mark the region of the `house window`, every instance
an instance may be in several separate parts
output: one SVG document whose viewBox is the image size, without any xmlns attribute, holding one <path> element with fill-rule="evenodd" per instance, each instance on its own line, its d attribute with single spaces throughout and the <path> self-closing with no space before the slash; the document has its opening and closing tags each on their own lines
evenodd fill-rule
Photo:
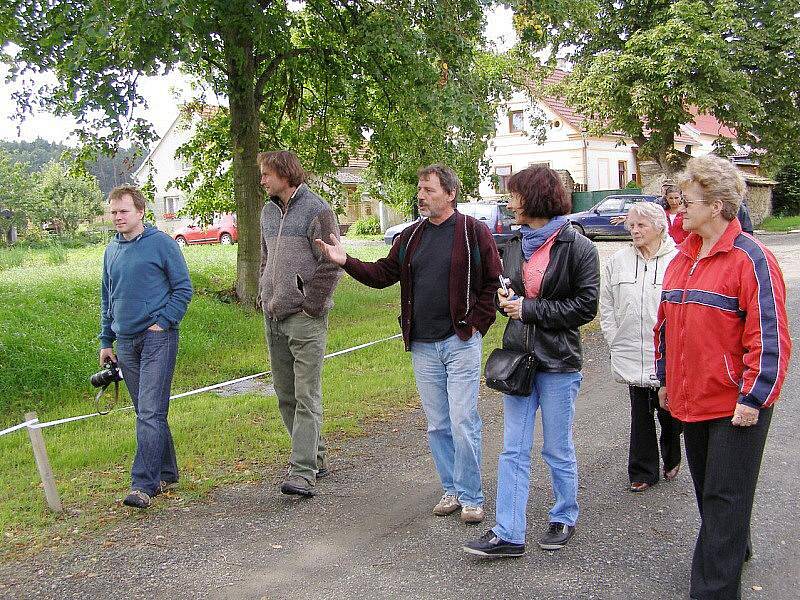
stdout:
<svg viewBox="0 0 800 600">
<path fill-rule="evenodd" d="M 625 188 L 628 182 L 628 165 L 627 161 L 618 161 L 618 174 L 619 188 Z"/>
<path fill-rule="evenodd" d="M 176 170 L 180 172 L 189 172 L 191 164 L 186 160 L 182 158 L 175 158 L 175 164 Z"/>
<path fill-rule="evenodd" d="M 177 208 L 179 198 L 176 196 L 164 196 L 164 208 L 163 213 L 165 218 L 174 218 Z"/>
<path fill-rule="evenodd" d="M 507 183 L 512 173 L 512 168 L 509 164 L 508 166 L 501 166 L 495 167 L 495 173 L 497 182 L 496 185 L 496 189 L 497 193 L 503 194 L 508 193 Z"/>
<path fill-rule="evenodd" d="M 509 132 L 512 133 L 523 132 L 525 124 L 524 121 L 524 112 L 521 110 L 509 111 Z"/>
<path fill-rule="evenodd" d="M 690 145 L 686 145 L 685 148 L 685 153 L 689 155 L 691 155 L 692 151 L 692 146 Z"/>
</svg>

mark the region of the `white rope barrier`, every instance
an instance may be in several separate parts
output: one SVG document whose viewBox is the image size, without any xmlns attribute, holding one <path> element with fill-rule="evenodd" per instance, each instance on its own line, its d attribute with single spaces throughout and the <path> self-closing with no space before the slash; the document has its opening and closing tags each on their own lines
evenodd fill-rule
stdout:
<svg viewBox="0 0 800 600">
<path fill-rule="evenodd" d="M 42 423 L 35 419 L 13 426 L 0 432 L 0 436 L 23 428 L 40 429 L 70 422 L 77 421 L 102 415 L 96 412 L 83 415 L 69 417 Z M 262 377 L 271 373 L 271 371 L 263 372 L 227 381 L 182 393 L 171 396 L 169 400 L 173 400 L 211 391 L 246 381 Z M 373 341 L 325 355 L 322 359 L 328 359 L 356 351 L 373 345 L 402 337 L 401 333 L 389 337 Z M 130 405 L 125 407 L 113 409 L 106 414 L 130 410 L 134 407 Z"/>
<path fill-rule="evenodd" d="M 13 432 L 17 430 L 25 428 L 38 422 L 38 419 L 32 419 L 25 422 L 13 426 L 0 431 L 0 436 Z"/>
</svg>

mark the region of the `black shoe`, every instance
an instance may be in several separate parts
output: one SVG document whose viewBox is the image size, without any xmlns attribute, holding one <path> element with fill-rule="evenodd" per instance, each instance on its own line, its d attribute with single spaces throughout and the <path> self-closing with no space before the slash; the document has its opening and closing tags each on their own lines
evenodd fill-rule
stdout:
<svg viewBox="0 0 800 600">
<path fill-rule="evenodd" d="M 562 523 L 554 522 L 550 522 L 547 533 L 540 539 L 538 543 L 541 548 L 547 550 L 556 550 L 564 547 L 573 536 L 575 532 L 575 526 L 570 526 Z"/>
<path fill-rule="evenodd" d="M 147 494 L 139 490 L 132 490 L 123 501 L 124 505 L 140 509 L 147 509 L 151 504 L 151 497 Z"/>
<path fill-rule="evenodd" d="M 303 478 L 298 476 L 290 476 L 281 484 L 281 493 L 289 495 L 296 495 L 306 497 L 313 497 L 316 493 L 313 485 Z"/>
<path fill-rule="evenodd" d="M 318 479 L 323 478 L 329 475 L 330 474 L 330 470 L 326 467 L 322 466 L 324 467 L 319 468 L 316 474 L 316 478 Z"/>
<path fill-rule="evenodd" d="M 525 551 L 525 544 L 514 544 L 501 539 L 491 530 L 490 530 L 478 539 L 468 543 L 463 546 L 463 550 L 467 553 L 488 557 L 518 557 L 524 555 Z"/>
</svg>

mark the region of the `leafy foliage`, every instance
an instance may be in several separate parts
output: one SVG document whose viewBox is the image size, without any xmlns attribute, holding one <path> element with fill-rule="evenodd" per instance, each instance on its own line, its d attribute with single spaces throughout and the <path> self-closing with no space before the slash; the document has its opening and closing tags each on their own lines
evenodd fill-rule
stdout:
<svg viewBox="0 0 800 600">
<path fill-rule="evenodd" d="M 102 197 L 96 179 L 71 176 L 62 164 L 53 162 L 46 166 L 36 179 L 36 184 L 31 199 L 28 215 L 34 223 L 50 223 L 58 231 L 74 232 L 80 223 L 103 214 Z"/>
<path fill-rule="evenodd" d="M 794 161 L 783 166 L 776 176 L 777 184 L 773 190 L 773 213 L 784 216 L 791 216 L 800 215 L 800 161 Z"/>
<path fill-rule="evenodd" d="M 52 70 L 58 77 L 58 84 L 23 91 L 16 98 L 23 115 L 36 105 L 79 117 L 81 139 L 110 152 L 123 137 L 134 135 L 144 145 L 152 139 L 152 129 L 132 115 L 132 108 L 145 102 L 135 87 L 138 76 L 163 74 L 178 65 L 229 99 L 229 115 L 219 114 L 200 135 L 208 143 L 187 148 L 195 167 L 186 180 L 201 186 L 193 195 L 191 213 L 229 202 L 227 192 L 232 189 L 240 224 L 237 294 L 250 302 L 256 295 L 259 262 L 258 214 L 263 201 L 255 159 L 258 148 L 289 148 L 295 150 L 308 169 L 323 180 L 355 155 L 367 155 L 377 177 L 410 185 L 420 164 L 445 160 L 461 174 L 467 190 L 477 188 L 478 174 L 476 168 L 494 126 L 494 101 L 498 87 L 479 66 L 485 0 L 346 0 L 311 0 L 301 3 L 261 0 L 161 0 L 109 0 L 101 4 L 90 0 L 53 0 L 45 4 L 11 0 L 0 11 L 0 36 L 19 45 L 11 74 L 18 78 L 29 71 Z"/>
<path fill-rule="evenodd" d="M 32 194 L 32 181 L 24 165 L 12 161 L 8 154 L 0 149 L 0 210 L 11 211 L 11 216 L 0 215 L 0 231 L 6 231 L 12 224 L 21 230 L 26 225 Z"/>
<path fill-rule="evenodd" d="M 94 160 L 85 165 L 84 170 L 89 174 L 96 177 L 102 194 L 105 198 L 114 186 L 131 182 L 131 174 L 136 170 L 143 160 L 142 151 L 121 148 L 113 157 L 101 154 Z M 11 162 L 24 164 L 30 174 L 40 171 L 47 164 L 54 161 L 70 160 L 75 150 L 65 145 L 55 143 L 39 138 L 31 142 L 19 141 L 0 141 L 0 150 L 6 151 Z"/>
<path fill-rule="evenodd" d="M 569 0 L 564 2 L 515 0 L 515 25 L 525 46 L 536 50 L 550 48 L 553 59 L 558 54 L 573 63 L 575 69 L 562 89 L 571 104 L 591 119 L 587 129 L 594 133 L 625 132 L 668 173 L 680 167 L 686 157 L 674 151 L 674 138 L 681 125 L 694 119 L 688 108 L 695 106 L 737 132 L 740 143 L 769 152 L 765 159 L 775 162 L 799 152 L 800 136 L 795 125 L 800 115 L 800 66 L 797 59 L 800 48 L 800 21 L 797 2 L 773 0 L 656 0 L 644 4 L 631 0 Z"/>
<path fill-rule="evenodd" d="M 376 235 L 381 233 L 380 227 L 380 223 L 377 217 L 373 215 L 356 220 L 352 227 L 355 234 L 362 235 Z"/>
</svg>

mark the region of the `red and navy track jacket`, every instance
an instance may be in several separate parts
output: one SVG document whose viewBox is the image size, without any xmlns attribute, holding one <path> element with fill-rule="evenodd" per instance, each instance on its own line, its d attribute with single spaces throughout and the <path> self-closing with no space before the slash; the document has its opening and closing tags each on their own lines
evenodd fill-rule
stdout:
<svg viewBox="0 0 800 600">
<path fill-rule="evenodd" d="M 655 328 L 656 374 L 662 386 L 666 385 L 670 412 L 676 418 L 686 423 L 732 416 L 737 402 L 756 408 L 769 408 L 778 398 L 789 362 L 791 347 L 786 310 L 786 292 L 782 273 L 773 254 L 752 236 L 743 233 L 738 220 L 734 219 L 707 256 L 696 261 L 703 240 L 694 232 L 679 247 L 679 251 L 665 272 L 660 306 Z"/>
</svg>

